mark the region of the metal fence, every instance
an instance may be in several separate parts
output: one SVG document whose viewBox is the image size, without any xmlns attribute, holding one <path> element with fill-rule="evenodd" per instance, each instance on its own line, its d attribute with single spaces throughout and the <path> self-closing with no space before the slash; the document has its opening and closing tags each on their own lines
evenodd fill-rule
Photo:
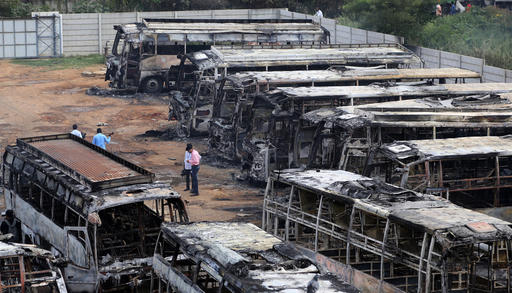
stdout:
<svg viewBox="0 0 512 293">
<path fill-rule="evenodd" d="M 46 57 L 56 57 L 62 54 L 60 17 L 58 13 L 37 13 L 30 19 L 0 19 L 0 58 L 15 58 Z"/>
<path fill-rule="evenodd" d="M 331 43 L 340 44 L 386 43 L 403 43 L 403 38 L 397 36 L 370 31 L 350 27 L 337 24 L 336 20 L 327 18 L 321 18 L 306 14 L 294 12 L 291 12 L 285 9 L 279 10 L 278 18 L 283 19 L 313 19 L 317 21 L 326 29 L 330 32 L 330 37 Z"/>
<path fill-rule="evenodd" d="M 483 59 L 448 52 L 432 49 L 421 47 L 414 47 L 410 46 L 411 51 L 412 50 L 423 59 L 425 63 L 425 67 L 430 68 L 453 67 L 471 70 L 480 73 L 484 82 L 512 82 L 512 70 L 508 70 L 496 67 L 486 65 Z"/>
</svg>

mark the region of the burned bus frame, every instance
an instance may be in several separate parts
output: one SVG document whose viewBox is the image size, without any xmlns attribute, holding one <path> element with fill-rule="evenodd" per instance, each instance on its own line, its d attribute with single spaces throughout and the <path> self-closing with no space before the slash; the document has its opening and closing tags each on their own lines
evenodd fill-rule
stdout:
<svg viewBox="0 0 512 293">
<path fill-rule="evenodd" d="M 325 109 L 319 109 L 303 115 L 301 123 L 301 128 L 298 134 L 299 140 L 296 146 L 296 151 L 304 154 L 298 160 L 298 165 L 310 168 L 342 169 L 361 174 L 365 174 L 365 169 L 370 150 L 374 150 L 384 143 L 388 143 L 398 140 L 428 139 L 473 136 L 500 135 L 511 134 L 510 127 L 512 120 L 512 103 L 506 94 L 486 94 L 484 95 L 471 95 L 440 99 L 434 97 L 412 100 Z"/>
<path fill-rule="evenodd" d="M 228 19 L 207 20 L 201 19 L 143 19 L 141 23 L 135 23 L 113 26 L 117 33 L 114 40 L 112 50 L 106 61 L 107 69 L 105 80 L 111 80 L 110 86 L 117 89 L 134 88 L 154 93 L 161 91 L 165 85 L 166 75 L 170 66 L 179 64 L 178 55 L 209 48 L 210 45 L 220 44 L 276 44 L 280 43 L 291 44 L 329 43 L 329 32 L 312 20 L 300 19 L 289 20 L 267 19 L 260 20 Z"/>
<path fill-rule="evenodd" d="M 207 126 L 212 114 L 212 105 L 223 77 L 242 71 L 281 71 L 304 70 L 323 70 L 332 66 L 341 65 L 368 66 L 380 65 L 391 68 L 416 64 L 421 65 L 421 59 L 406 48 L 398 44 L 354 44 L 350 45 L 324 45 L 296 46 L 292 45 L 280 46 L 241 46 L 234 49 L 230 47 L 212 47 L 212 49 L 191 53 L 183 56 L 180 66 L 172 67 L 169 72 L 169 80 L 176 80 L 175 87 L 170 96 L 169 119 L 176 118 L 179 122 L 178 134 L 182 135 L 201 134 L 208 134 Z"/>
<path fill-rule="evenodd" d="M 148 285 L 144 281 L 149 279 L 151 268 L 152 252 L 161 224 L 165 220 L 188 222 L 188 217 L 180 195 L 171 189 L 168 184 L 154 182 L 154 174 L 140 167 L 71 134 L 63 134 L 19 139 L 16 144 L 7 147 L 3 157 L 2 175 L 6 207 L 15 211 L 15 215 L 22 225 L 22 237 L 24 241 L 34 243 L 67 260 L 63 270 L 68 288 L 73 291 L 92 292 L 102 289 L 122 290 L 127 288 Z"/>
<path fill-rule="evenodd" d="M 210 292 L 284 292 L 291 290 L 295 292 L 376 292 L 378 281 L 375 277 L 363 273 L 343 264 L 336 262 L 310 250 L 284 242 L 250 223 L 220 222 L 198 222 L 182 225 L 163 223 L 159 243 L 156 248 L 153 264 L 155 277 L 151 292 L 193 292 L 197 293 Z M 403 292 L 393 286 L 386 283 L 383 292 Z M 319 288 L 315 291 L 308 284 L 317 277 Z"/>
<path fill-rule="evenodd" d="M 67 293 L 65 283 L 59 268 L 57 267 L 57 263 L 50 251 L 43 250 L 30 245 L 15 243 L 0 242 L 0 292 L 10 293 L 21 292 L 38 292 L 61 293 Z"/>
<path fill-rule="evenodd" d="M 212 118 L 208 128 L 209 134 L 209 153 L 229 162 L 241 163 L 240 143 L 246 134 L 247 122 L 245 120 L 252 105 L 255 96 L 280 86 L 322 86 L 345 85 L 365 85 L 371 82 L 386 81 L 430 80 L 439 83 L 449 81 L 464 82 L 466 78 L 479 79 L 480 74 L 467 70 L 455 68 L 448 68 L 430 69 L 426 68 L 410 69 L 393 69 L 358 67 L 349 66 L 349 67 L 326 70 L 291 71 L 252 71 L 235 73 L 222 79 L 217 94 L 214 99 L 213 103 Z M 206 121 L 204 117 L 199 117 Z"/>
<path fill-rule="evenodd" d="M 279 88 L 257 95 L 247 116 L 247 134 L 241 141 L 242 177 L 258 182 L 264 182 L 272 170 L 297 167 L 301 166 L 301 160 L 308 157 L 308 153 L 300 145 L 301 135 L 305 133 L 301 116 L 310 111 L 323 108 L 385 102 L 419 98 L 427 96 L 445 99 L 455 96 L 479 94 L 493 92 L 511 92 L 512 84 L 499 83 L 493 84 L 478 83 L 464 84 L 425 85 L 421 83 L 401 84 L 394 85 L 384 84 L 376 84 L 369 86 L 350 86 Z"/>
<path fill-rule="evenodd" d="M 414 192 L 342 170 L 283 170 L 274 172 L 267 183 L 263 209 L 263 229 L 287 241 L 306 247 L 379 278 L 381 282 L 388 282 L 406 292 L 510 292 L 511 223 L 460 207 L 438 197 Z"/>
<path fill-rule="evenodd" d="M 367 172 L 375 178 L 380 178 L 392 184 L 420 192 L 440 195 L 459 205 L 487 213 L 505 220 L 509 220 L 512 201 L 509 196 L 512 186 L 512 136 L 486 136 L 484 137 L 466 137 L 426 140 L 397 141 L 389 144 L 385 144 L 378 148 L 367 163 Z"/>
</svg>

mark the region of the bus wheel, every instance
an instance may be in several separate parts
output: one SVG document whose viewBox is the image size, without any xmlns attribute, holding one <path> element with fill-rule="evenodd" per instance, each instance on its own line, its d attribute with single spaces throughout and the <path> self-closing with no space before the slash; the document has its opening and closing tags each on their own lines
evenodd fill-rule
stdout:
<svg viewBox="0 0 512 293">
<path fill-rule="evenodd" d="M 147 93 L 159 93 L 162 91 L 163 85 L 163 81 L 160 77 L 154 76 L 143 79 L 144 80 L 142 86 L 143 91 Z"/>
</svg>

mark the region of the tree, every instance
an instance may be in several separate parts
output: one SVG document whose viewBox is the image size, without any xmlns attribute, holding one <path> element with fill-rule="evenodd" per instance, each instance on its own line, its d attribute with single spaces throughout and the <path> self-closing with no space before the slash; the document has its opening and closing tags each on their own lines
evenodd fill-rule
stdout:
<svg viewBox="0 0 512 293">
<path fill-rule="evenodd" d="M 415 35 L 421 31 L 422 26 L 434 17 L 433 12 L 436 1 L 414 0 L 352 0 L 343 6 L 343 14 L 350 19 L 359 22 L 363 28 L 380 32 L 402 36 L 407 38 L 411 37 L 416 39 Z"/>
</svg>

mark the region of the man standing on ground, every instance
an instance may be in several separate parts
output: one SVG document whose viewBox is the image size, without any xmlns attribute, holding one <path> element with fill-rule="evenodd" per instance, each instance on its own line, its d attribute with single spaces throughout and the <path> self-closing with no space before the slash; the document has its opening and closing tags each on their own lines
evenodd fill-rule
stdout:
<svg viewBox="0 0 512 293">
<path fill-rule="evenodd" d="M 9 239 L 9 241 L 14 242 L 20 242 L 20 236 L 18 228 L 18 223 L 15 219 L 13 210 L 7 210 L 5 213 L 5 218 L 3 222 L 1 223 L 0 228 L 0 232 L 5 235 L 5 234 L 9 234 L 9 233 L 13 235 L 13 238 Z"/>
<path fill-rule="evenodd" d="M 72 127 L 73 131 L 72 129 L 71 134 L 72 134 L 78 137 L 82 138 L 86 137 L 82 135 L 82 133 L 76 128 L 78 127 L 77 124 L 73 124 Z"/>
<path fill-rule="evenodd" d="M 101 128 L 97 128 L 97 133 L 98 134 L 94 135 L 92 142 L 93 144 L 106 150 L 106 144 L 109 144 L 111 140 L 111 136 L 114 134 L 112 132 L 108 137 L 103 134 L 102 135 L 102 130 Z"/>
<path fill-rule="evenodd" d="M 184 161 L 184 169 L 182 175 L 183 176 L 185 176 L 186 182 L 186 189 L 183 191 L 187 191 L 190 190 L 190 181 L 191 169 L 191 165 L 189 162 L 189 161 L 191 158 L 191 153 L 188 151 L 192 149 L 192 144 L 188 143 L 190 144 L 187 144 L 186 149 Z"/>
<path fill-rule="evenodd" d="M 201 157 L 197 151 L 195 150 L 191 144 L 190 144 L 186 146 L 191 148 L 187 151 L 190 153 L 191 157 L 187 162 L 191 164 L 191 169 L 192 185 L 191 196 L 195 196 L 199 195 L 198 186 L 198 182 L 197 175 L 199 171 L 200 165 L 200 161 Z"/>
</svg>

